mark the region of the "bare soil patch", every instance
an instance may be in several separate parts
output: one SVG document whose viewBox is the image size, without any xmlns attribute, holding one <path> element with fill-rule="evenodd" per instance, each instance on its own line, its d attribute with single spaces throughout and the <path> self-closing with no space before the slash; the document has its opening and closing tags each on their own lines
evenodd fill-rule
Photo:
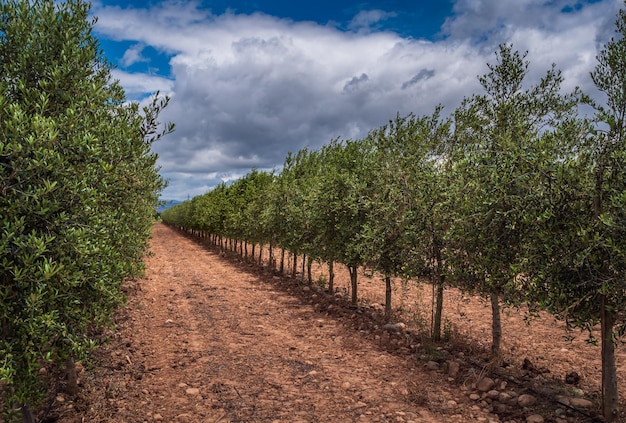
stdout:
<svg viewBox="0 0 626 423">
<path fill-rule="evenodd" d="M 274 271 L 221 253 L 164 225 L 155 224 L 145 278 L 128 283 L 129 303 L 117 316 L 117 329 L 108 334 L 110 341 L 97 351 L 92 364 L 80 372 L 81 393 L 73 399 L 62 392 L 56 395 L 47 421 L 72 422 L 383 422 L 524 422 L 529 414 L 542 414 L 547 422 L 557 421 L 555 411 L 559 406 L 538 394 L 539 402 L 531 408 L 511 408 L 499 415 L 484 393 L 481 398 L 470 398 L 476 383 L 490 368 L 480 360 L 489 342 L 490 315 L 488 306 L 477 299 L 463 297 L 453 289 L 447 291 L 445 308 L 449 343 L 432 346 L 420 333 L 429 318 L 430 287 L 396 284 L 394 321 L 404 320 L 408 328 L 398 332 L 385 330 L 379 303 L 384 297 L 384 284 L 375 278 L 360 277 L 361 305 L 352 308 L 344 294 L 350 281 L 346 273 L 337 275 L 338 294 L 327 294 L 314 283 L 311 287 L 299 284 L 299 280 L 276 275 Z M 570 389 L 562 380 L 566 372 L 577 371 L 581 377 L 578 387 L 588 397 L 599 390 L 599 349 L 584 343 L 584 335 L 566 342 L 564 328 L 546 316 L 527 326 L 521 313 L 513 311 L 504 319 L 506 368 L 493 368 L 506 374 L 493 376 L 497 387 L 518 382 L 526 386 L 514 388 L 519 392 Z M 451 360 L 460 363 L 460 372 L 450 378 L 445 365 Z M 564 421 L 581 422 L 590 420 L 581 414 L 563 413 Z M 522 368 L 524 359 L 549 373 Z M 424 367 L 429 361 L 441 366 L 430 371 Z M 324 268 L 318 267 L 314 278 L 321 281 Z M 623 376 L 619 383 L 622 394 L 626 391 Z M 623 364 L 623 350 L 618 358 Z"/>
</svg>

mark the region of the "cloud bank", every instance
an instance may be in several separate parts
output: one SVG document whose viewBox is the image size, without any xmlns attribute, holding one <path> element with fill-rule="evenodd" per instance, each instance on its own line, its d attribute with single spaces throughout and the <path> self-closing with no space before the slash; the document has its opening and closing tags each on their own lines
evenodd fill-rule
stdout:
<svg viewBox="0 0 626 423">
<path fill-rule="evenodd" d="M 531 63 L 531 79 L 538 80 L 554 62 L 564 73 L 566 90 L 578 86 L 589 92 L 593 90 L 588 75 L 594 66 L 598 49 L 612 34 L 613 22 L 622 2 L 617 0 L 590 2 L 523 0 L 457 0 L 436 41 L 406 38 L 384 30 L 384 22 L 394 11 L 365 10 L 356 15 L 345 31 L 330 23 L 326 25 L 282 19 L 260 13 L 215 15 L 195 2 L 164 2 L 147 9 L 94 5 L 93 13 L 99 17 L 96 29 L 98 36 L 113 40 L 132 42 L 114 74 L 134 99 L 158 90 L 173 98 L 161 120 L 176 122 L 177 131 L 155 145 L 163 175 L 171 181 L 164 194 L 165 199 L 183 199 L 205 192 L 220 182 L 242 176 L 252 168 L 269 169 L 280 166 L 287 153 L 306 147 L 315 149 L 335 138 L 361 138 L 399 113 L 430 114 L 439 103 L 445 105 L 444 113 L 451 113 L 465 96 L 480 92 L 477 76 L 486 72 L 486 63 L 492 61 L 498 44 L 509 41 L 518 50 L 528 50 Z M 168 75 L 128 72 L 124 67 L 150 60 L 145 51 L 146 46 L 170 56 Z"/>
</svg>

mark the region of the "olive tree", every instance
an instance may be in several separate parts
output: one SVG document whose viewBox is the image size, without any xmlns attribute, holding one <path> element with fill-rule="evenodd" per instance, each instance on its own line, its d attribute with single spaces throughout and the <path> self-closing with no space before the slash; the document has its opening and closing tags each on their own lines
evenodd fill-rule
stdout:
<svg viewBox="0 0 626 423">
<path fill-rule="evenodd" d="M 34 421 L 33 409 L 45 395 L 45 383 L 40 376 L 40 367 L 66 364 L 70 372 L 65 389 L 75 393 L 75 380 L 72 376 L 73 359 L 83 357 L 94 344 L 96 329 L 106 322 L 114 309 L 123 300 L 120 285 L 124 277 L 140 273 L 159 193 L 164 185 L 155 168 L 156 157 L 150 150 L 152 143 L 173 128 L 169 126 L 163 130 L 157 119 L 167 100 L 156 97 L 143 111 L 136 103 L 128 103 L 121 87 L 111 79 L 110 66 L 101 54 L 96 39 L 91 33 L 93 22 L 89 17 L 89 4 L 79 0 L 60 2 L 49 0 L 11 0 L 0 2 L 0 182 L 0 383 L 7 420 L 13 411 L 20 408 L 24 421 Z"/>
<path fill-rule="evenodd" d="M 369 198 L 369 215 L 361 234 L 361 242 L 367 266 L 382 273 L 386 287 L 385 315 L 389 316 L 391 312 L 391 277 L 397 276 L 406 277 L 432 276 L 437 289 L 437 304 L 433 328 L 434 339 L 438 339 L 440 333 L 444 275 L 443 238 L 448 213 L 441 213 L 447 191 L 442 182 L 441 156 L 438 151 L 449 135 L 449 122 L 440 120 L 439 106 L 432 115 L 419 117 L 412 115 L 400 117 L 371 132 L 368 137 L 372 145 L 374 157 L 372 161 L 372 187 Z"/>
<path fill-rule="evenodd" d="M 486 93 L 466 99 L 455 114 L 455 136 L 450 170 L 452 175 L 451 199 L 455 204 L 455 216 L 447 235 L 455 254 L 451 255 L 454 279 L 461 289 L 479 293 L 490 299 L 492 311 L 492 355 L 498 356 L 502 334 L 500 315 L 500 303 L 519 304 L 526 299 L 524 290 L 520 289 L 519 270 L 525 238 L 534 228 L 528 219 L 541 175 L 539 168 L 544 152 L 542 139 L 575 113 L 578 100 L 576 93 L 564 96 L 561 92 L 562 74 L 553 66 L 536 85 L 529 88 L 523 87 L 529 71 L 529 62 L 525 60 L 526 55 L 513 50 L 511 45 L 501 45 L 496 53 L 496 64 L 488 64 L 489 72 L 478 79 Z"/>
<path fill-rule="evenodd" d="M 601 50 L 591 77 L 604 102 L 588 101 L 596 108 L 595 118 L 590 129 L 584 122 L 572 123 L 561 132 L 555 140 L 563 151 L 548 171 L 543 172 L 541 212 L 536 218 L 537 226 L 543 228 L 529 247 L 529 271 L 534 277 L 529 287 L 546 308 L 572 326 L 584 328 L 590 331 L 599 323 L 601 340 L 603 413 L 606 421 L 617 421 L 619 417 L 618 389 L 615 358 L 615 344 L 626 329 L 626 182 L 623 175 L 626 164 L 626 35 L 626 11 L 620 10 L 616 23 L 618 38 L 612 38 Z"/>
<path fill-rule="evenodd" d="M 361 245 L 361 232 L 368 219 L 368 197 L 373 186 L 372 181 L 373 176 L 371 162 L 372 157 L 371 144 L 365 140 L 349 140 L 343 141 L 335 140 L 323 148 L 317 188 L 315 208 L 318 256 L 332 265 L 335 260 L 348 268 L 351 282 L 351 302 L 356 305 L 358 298 L 358 269 L 365 263 Z M 329 268 L 332 277 L 333 269 Z"/>
</svg>

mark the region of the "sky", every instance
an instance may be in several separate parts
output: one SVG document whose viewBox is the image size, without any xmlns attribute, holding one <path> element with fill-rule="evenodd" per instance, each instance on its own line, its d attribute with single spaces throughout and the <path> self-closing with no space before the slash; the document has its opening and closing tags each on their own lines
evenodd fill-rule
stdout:
<svg viewBox="0 0 626 423">
<path fill-rule="evenodd" d="M 121 82 L 129 99 L 144 103 L 157 91 L 172 98 L 159 120 L 176 124 L 175 132 L 158 141 L 152 148 L 159 156 L 160 173 L 169 183 L 161 198 L 180 201 L 205 193 L 222 182 L 233 181 L 253 170 L 279 170 L 287 154 L 304 148 L 317 149 L 334 139 L 360 139 L 399 114 L 431 115 L 438 104 L 444 106 L 443 115 L 452 114 L 464 98 L 482 92 L 477 77 L 486 73 L 500 43 L 510 43 L 516 51 L 527 51 L 530 64 L 528 84 L 537 83 L 553 63 L 563 72 L 565 93 L 576 87 L 600 100 L 589 77 L 601 48 L 614 34 L 614 24 L 623 0 L 396 0 L 296 2 L 292 0 L 150 0 L 94 0 L 91 13 L 98 18 L 94 31 L 107 58 L 114 64 L 113 77 Z"/>
</svg>

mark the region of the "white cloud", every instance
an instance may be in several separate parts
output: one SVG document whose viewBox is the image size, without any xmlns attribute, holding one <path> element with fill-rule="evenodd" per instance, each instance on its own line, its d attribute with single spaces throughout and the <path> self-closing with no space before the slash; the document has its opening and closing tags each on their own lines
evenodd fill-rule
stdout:
<svg viewBox="0 0 626 423">
<path fill-rule="evenodd" d="M 173 90 L 175 85 L 175 81 L 158 76 L 141 73 L 132 73 L 117 69 L 112 69 L 112 75 L 113 79 L 118 80 L 124 88 L 128 97 L 132 99 L 143 98 L 158 91 L 165 95 L 173 95 Z"/>
<path fill-rule="evenodd" d="M 438 103 L 446 106 L 444 112 L 452 113 L 463 97 L 480 91 L 476 76 L 486 72 L 485 63 L 493 61 L 493 53 L 500 42 L 512 42 L 518 50 L 529 50 L 531 77 L 537 79 L 554 63 L 564 71 L 566 88 L 581 87 L 591 89 L 588 74 L 594 65 L 598 46 L 607 39 L 621 1 L 607 0 L 562 13 L 573 2 L 565 0 L 457 0 L 452 15 L 442 27 L 444 38 L 435 42 L 402 38 L 394 33 L 375 31 L 376 26 L 389 15 L 381 11 L 363 11 L 353 19 L 349 31 L 308 22 L 295 22 L 262 14 L 240 15 L 229 12 L 216 16 L 193 2 L 165 2 L 148 9 L 95 6 L 94 13 L 100 17 L 96 28 L 100 36 L 137 43 L 127 51 L 127 64 L 140 59 L 145 45 L 170 55 L 171 79 L 116 70 L 114 74 L 134 97 L 160 90 L 174 96 L 162 119 L 176 122 L 177 131 L 155 145 L 163 172 L 172 179 L 165 197 L 180 199 L 212 185 L 202 175 L 214 174 L 213 183 L 245 174 L 252 167 L 269 169 L 281 165 L 288 151 L 296 151 L 304 147 L 317 148 L 335 137 L 358 138 L 400 113 L 430 114 Z"/>
<path fill-rule="evenodd" d="M 375 29 L 376 25 L 377 24 L 389 18 L 396 16 L 396 13 L 383 11 L 384 10 L 363 10 L 356 15 L 348 25 L 348 29 L 358 32 L 364 33 L 368 33 Z"/>
<path fill-rule="evenodd" d="M 132 65 L 136 63 L 144 62 L 148 62 L 151 60 L 141 55 L 144 48 L 143 44 L 135 44 L 126 50 L 121 60 L 122 66 L 127 67 Z"/>
</svg>

